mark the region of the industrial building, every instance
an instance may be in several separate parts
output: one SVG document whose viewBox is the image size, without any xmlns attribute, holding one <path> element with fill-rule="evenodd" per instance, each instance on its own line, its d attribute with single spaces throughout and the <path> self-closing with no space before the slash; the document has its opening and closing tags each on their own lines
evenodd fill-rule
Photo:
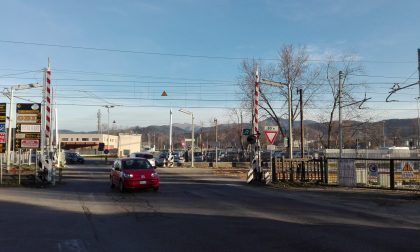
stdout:
<svg viewBox="0 0 420 252">
<path fill-rule="evenodd" d="M 60 145 L 63 150 L 74 150 L 82 154 L 91 155 L 101 154 L 104 152 L 99 150 L 99 144 L 102 143 L 104 144 L 104 150 L 109 150 L 109 154 L 117 154 L 119 157 L 128 155 L 133 152 L 137 152 L 141 150 L 141 146 L 142 138 L 141 134 L 128 134 L 120 133 L 117 135 L 100 134 L 88 133 L 72 133 L 68 134 L 60 134 L 59 138 L 60 140 Z"/>
</svg>

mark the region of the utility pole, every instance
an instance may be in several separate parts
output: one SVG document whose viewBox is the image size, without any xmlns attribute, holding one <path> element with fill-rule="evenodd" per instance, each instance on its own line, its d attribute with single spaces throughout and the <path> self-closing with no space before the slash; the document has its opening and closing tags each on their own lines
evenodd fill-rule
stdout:
<svg viewBox="0 0 420 252">
<path fill-rule="evenodd" d="M 341 71 L 339 71 L 339 87 L 338 92 L 339 98 L 338 96 L 339 110 L 339 169 L 341 169 L 342 153 L 343 142 L 342 129 L 342 98 L 343 72 Z"/>
</svg>

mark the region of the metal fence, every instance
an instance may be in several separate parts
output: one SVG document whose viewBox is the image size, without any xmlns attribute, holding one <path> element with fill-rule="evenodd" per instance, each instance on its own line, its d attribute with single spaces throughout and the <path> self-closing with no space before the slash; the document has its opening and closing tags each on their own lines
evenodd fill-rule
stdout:
<svg viewBox="0 0 420 252">
<path fill-rule="evenodd" d="M 317 182 L 334 185 L 340 185 L 354 187 L 382 188 L 389 189 L 405 189 L 420 190 L 420 159 L 408 157 L 397 157 L 395 155 L 387 158 L 367 157 L 345 157 L 341 159 L 341 165 L 339 157 L 329 157 L 317 159 L 295 159 L 291 160 L 282 158 L 274 158 L 272 161 L 272 177 L 273 181 L 280 180 L 286 181 Z"/>
</svg>

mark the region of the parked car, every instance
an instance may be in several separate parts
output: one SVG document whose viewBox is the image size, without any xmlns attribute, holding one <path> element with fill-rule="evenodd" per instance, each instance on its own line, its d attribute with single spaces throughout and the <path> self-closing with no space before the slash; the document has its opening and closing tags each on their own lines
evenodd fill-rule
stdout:
<svg viewBox="0 0 420 252">
<path fill-rule="evenodd" d="M 126 189 L 145 188 L 153 188 L 156 192 L 159 188 L 160 182 L 159 176 L 155 169 L 152 166 L 147 159 L 143 158 L 117 158 L 114 162 L 111 169 L 110 174 L 110 183 L 111 189 L 118 185 L 118 190 L 125 193 Z"/>
<path fill-rule="evenodd" d="M 204 160 L 203 157 L 203 153 L 201 152 L 194 152 L 194 161 L 197 162 L 202 162 Z"/>
<path fill-rule="evenodd" d="M 85 160 L 79 153 L 75 152 L 65 152 L 65 160 L 67 164 L 73 164 L 78 163 L 82 164 L 86 161 Z"/>
<path fill-rule="evenodd" d="M 154 157 L 151 153 L 139 152 L 135 152 L 133 153 L 132 153 L 128 156 L 134 158 L 134 157 L 143 158 L 147 159 L 151 165 L 155 168 L 156 168 L 156 161 Z"/>
</svg>

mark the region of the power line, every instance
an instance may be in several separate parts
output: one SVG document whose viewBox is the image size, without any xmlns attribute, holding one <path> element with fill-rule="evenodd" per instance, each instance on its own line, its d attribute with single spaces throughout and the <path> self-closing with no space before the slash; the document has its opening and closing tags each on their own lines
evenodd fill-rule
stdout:
<svg viewBox="0 0 420 252">
<path fill-rule="evenodd" d="M 82 46 L 71 45 L 57 44 L 44 43 L 36 42 L 14 41 L 10 40 L 0 40 L 0 43 L 16 44 L 23 45 L 50 47 L 62 48 L 73 49 L 86 50 L 102 52 L 111 52 L 122 53 L 137 54 L 157 56 L 166 56 L 177 57 L 196 58 L 211 59 L 220 60 L 248 60 L 254 58 L 261 60 L 268 61 L 278 61 L 278 58 L 270 58 L 248 57 L 237 57 L 221 56 L 199 55 L 190 54 L 172 53 L 157 52 L 136 50 L 118 49 L 103 48 Z M 357 60 L 357 62 L 374 63 L 397 64 L 407 64 L 418 63 L 413 61 L 387 61 L 365 60 Z M 308 59 L 308 61 L 315 62 L 326 62 L 330 61 L 335 62 L 344 62 L 347 60 L 340 60 L 318 59 Z"/>
</svg>

